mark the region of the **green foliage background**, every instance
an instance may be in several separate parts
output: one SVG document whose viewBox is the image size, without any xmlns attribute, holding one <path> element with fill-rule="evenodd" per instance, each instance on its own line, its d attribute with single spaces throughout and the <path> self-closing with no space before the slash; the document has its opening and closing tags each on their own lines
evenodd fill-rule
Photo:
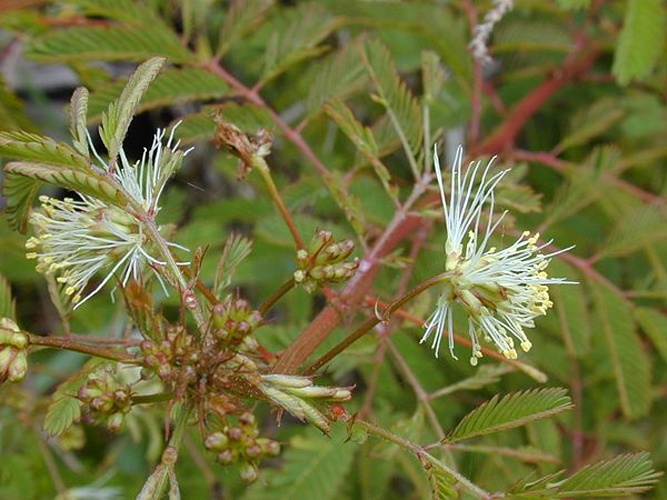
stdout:
<svg viewBox="0 0 667 500">
<path fill-rule="evenodd" d="M 176 240 L 185 247 L 208 247 L 202 277 L 212 282 L 217 259 L 232 229 L 248 235 L 255 244 L 230 285 L 258 304 L 295 271 L 293 244 L 259 177 L 251 173 L 243 183 L 236 180 L 236 159 L 211 147 L 216 112 L 246 132 L 265 127 L 276 136 L 269 163 L 284 200 L 305 239 L 319 226 L 357 242 L 357 256 L 379 260 L 379 272 L 358 303 L 340 305 L 346 318 L 324 345 L 330 347 L 372 312 L 376 300 L 386 301 L 442 270 L 444 234 L 435 186 L 423 186 L 419 199 L 406 210 L 405 203 L 422 173 L 430 168 L 431 145 L 448 131 L 464 130 L 469 158 L 497 154 L 514 168 L 498 195 L 498 203 L 513 212 L 506 225 L 507 239 L 523 229 L 537 229 L 556 245 L 577 247 L 551 264 L 551 274 L 579 281 L 579 286 L 552 287 L 555 311 L 540 319 L 530 337 L 535 348 L 512 364 L 486 357 L 476 369 L 419 345 L 420 324 L 432 310 L 436 293 L 422 295 L 380 330 L 365 337 L 332 362 L 323 378 L 356 386 L 348 411 L 358 411 L 412 443 L 427 444 L 446 438 L 449 446 L 430 451 L 488 491 L 520 491 L 525 484 L 564 469 L 572 472 L 599 460 L 618 460 L 560 483 L 562 497 L 586 490 L 593 496 L 627 494 L 637 477 L 650 476 L 647 455 L 624 455 L 648 450 L 656 470 L 667 466 L 667 167 L 667 85 L 664 1 L 516 0 L 514 8 L 496 25 L 490 45 L 494 62 L 484 75 L 466 47 L 471 38 L 470 19 L 482 20 L 492 2 L 469 0 L 400 2 L 333 0 L 302 2 L 183 0 L 83 0 L 47 3 L 0 12 L 3 45 L 22 43 L 26 59 L 38 64 L 65 64 L 90 91 L 89 118 L 94 126 L 126 83 L 116 71 L 160 54 L 169 61 L 138 107 L 161 125 L 183 119 L 177 133 L 184 144 L 196 147 L 164 198 L 163 221 L 177 224 Z M 160 412 L 134 412 L 125 432 L 115 437 L 92 427 L 48 440 L 42 430 L 48 396 L 86 361 L 80 354 L 39 351 L 32 356 L 30 377 L 19 387 L 0 388 L 0 498 L 74 498 L 76 487 L 115 487 L 109 497 L 135 496 L 159 455 L 162 442 Z M 281 458 L 267 465 L 259 482 L 246 490 L 235 472 L 207 462 L 194 432 L 181 454 L 178 472 L 184 498 L 214 497 L 224 490 L 229 498 L 451 498 L 461 493 L 453 481 L 403 447 L 336 427 L 330 437 L 287 420 L 276 429 L 275 416 L 263 407 L 266 430 L 286 444 Z M 8 211 L 0 227 L 0 301 L 5 316 L 15 313 L 23 330 L 62 334 L 42 279 L 24 257 L 24 236 L 13 230 L 22 214 Z M 257 338 L 272 352 L 288 347 L 309 324 L 328 299 L 296 289 L 281 304 Z M 26 102 L 48 105 L 48 97 L 33 89 L 21 96 L 0 81 L 0 128 L 66 136 L 66 124 L 57 114 L 46 121 L 27 110 Z M 72 317 L 74 333 L 117 338 L 125 326 L 122 305 L 100 294 Z M 522 391 L 541 387 L 565 387 L 573 405 L 571 410 L 556 388 L 546 403 Z M 493 425 L 480 423 L 494 406 L 510 411 L 506 426 L 496 410 Z M 667 499 L 667 483 L 661 478 L 651 496 Z M 559 416 L 509 425 L 525 414 L 547 416 Z M 373 253 L 389 233 L 393 242 Z M 166 298 L 165 307 L 177 311 L 175 299 Z M 513 391 L 516 399 L 491 399 Z M 468 347 L 456 346 L 463 361 Z"/>
</svg>

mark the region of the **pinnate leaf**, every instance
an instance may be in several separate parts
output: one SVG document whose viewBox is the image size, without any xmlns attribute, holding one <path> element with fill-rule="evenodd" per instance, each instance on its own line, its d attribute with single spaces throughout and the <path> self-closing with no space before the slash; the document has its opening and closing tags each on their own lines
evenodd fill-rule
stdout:
<svg viewBox="0 0 667 500">
<path fill-rule="evenodd" d="M 5 176 L 3 182 L 3 193 L 6 203 L 5 210 L 5 214 L 10 227 L 22 233 L 26 233 L 29 212 L 33 202 L 39 190 L 43 183 L 41 181 L 9 172 L 5 172 Z"/>
<path fill-rule="evenodd" d="M 379 42 L 373 41 L 365 44 L 362 55 L 377 92 L 376 98 L 386 109 L 407 154 L 411 158 L 415 158 L 421 146 L 422 131 L 421 126 L 421 114 L 419 104 L 405 84 L 400 78 L 394 64 L 392 55 L 386 47 Z"/>
<path fill-rule="evenodd" d="M 625 85 L 634 79 L 642 80 L 649 76 L 659 58 L 663 53 L 666 15 L 661 0 L 626 1 L 626 10 L 623 29 L 617 43 L 612 71 L 619 83 Z"/>
<path fill-rule="evenodd" d="M 119 153 L 131 121 L 142 98 L 151 82 L 155 79 L 166 59 L 159 57 L 154 57 L 139 66 L 130 78 L 118 99 L 110 104 L 108 110 L 102 116 L 102 123 L 100 127 L 100 136 L 108 151 L 111 163 L 115 160 Z"/>
<path fill-rule="evenodd" d="M 67 144 L 61 142 L 57 142 L 50 138 L 36 134 L 19 131 L 0 132 L 0 155 L 12 159 L 36 162 L 47 165 L 62 166 L 83 170 L 89 168 L 89 160 Z"/>
<path fill-rule="evenodd" d="M 622 411 L 627 418 L 636 418 L 646 414 L 650 406 L 650 359 L 643 350 L 640 340 L 637 335 L 631 308 L 622 297 L 599 282 L 591 281 L 590 283 L 597 311 L 599 327 L 603 334 L 613 368 Z"/>
<path fill-rule="evenodd" d="M 215 285 L 214 288 L 216 296 L 220 297 L 221 291 L 230 284 L 235 271 L 238 266 L 250 253 L 252 249 L 252 241 L 241 235 L 233 233 L 227 239 L 223 247 L 216 271 Z"/>
<path fill-rule="evenodd" d="M 294 437 L 283 455 L 283 466 L 278 470 L 267 470 L 263 477 L 265 484 L 258 484 L 248 489 L 242 499 L 247 500 L 293 500 L 299 498 L 325 500 L 336 498 L 340 487 L 351 467 L 357 446 L 351 441 L 345 442 L 347 436 L 344 426 L 335 426 L 330 438 L 312 432 Z"/>
<path fill-rule="evenodd" d="M 69 123 L 70 132 L 73 139 L 73 145 L 77 152 L 86 157 L 89 157 L 87 125 L 87 115 L 89 91 L 84 87 L 79 87 L 74 92 L 70 100 L 69 115 L 70 120 Z"/>
<path fill-rule="evenodd" d="M 598 462 L 587 466 L 576 472 L 571 476 L 557 483 L 549 484 L 549 489 L 557 493 L 558 498 L 589 496 L 612 496 L 617 497 L 638 494 L 651 488 L 662 474 L 654 470 L 648 453 L 637 453 L 618 456 L 610 460 Z"/>
<path fill-rule="evenodd" d="M 667 362 L 667 316 L 657 310 L 645 307 L 639 307 L 634 312 L 634 316 L 644 332 L 647 334 L 662 357 L 663 361 Z"/>
<path fill-rule="evenodd" d="M 169 68 L 162 71 L 150 85 L 135 110 L 135 114 L 169 105 L 181 104 L 201 100 L 222 98 L 228 91 L 228 85 L 219 78 L 206 70 L 195 68 Z M 92 122 L 99 119 L 102 113 L 108 106 L 121 92 L 126 82 L 122 81 L 117 81 L 95 90 L 91 97 L 89 118 Z"/>
<path fill-rule="evenodd" d="M 86 382 L 90 373 L 109 361 L 93 358 L 79 371 L 59 386 L 51 397 L 51 402 L 48 408 L 44 423 L 44 431 L 51 436 L 57 436 L 69 428 L 80 416 L 80 401 L 75 397 L 78 391 Z"/>
<path fill-rule="evenodd" d="M 140 25 L 111 25 L 103 27 L 78 27 L 47 30 L 44 34 L 33 39 L 26 49 L 27 56 L 39 62 L 67 62 L 78 63 L 92 61 L 143 61 L 156 55 L 167 56 L 172 63 L 188 63 L 192 58 L 192 54 L 183 46 L 175 33 L 161 23 L 153 21 Z"/>
<path fill-rule="evenodd" d="M 86 171 L 63 167 L 25 162 L 11 162 L 5 166 L 5 170 L 9 172 L 69 189 L 124 208 L 129 201 L 126 194 L 117 184 L 104 174 L 96 170 L 90 169 Z"/>
<path fill-rule="evenodd" d="M 549 388 L 517 392 L 501 397 L 497 395 L 490 400 L 468 414 L 463 419 L 445 440 L 452 442 L 522 426 L 529 422 L 552 416 L 572 408 L 571 400 L 567 395 L 566 390 L 561 388 Z"/>
</svg>

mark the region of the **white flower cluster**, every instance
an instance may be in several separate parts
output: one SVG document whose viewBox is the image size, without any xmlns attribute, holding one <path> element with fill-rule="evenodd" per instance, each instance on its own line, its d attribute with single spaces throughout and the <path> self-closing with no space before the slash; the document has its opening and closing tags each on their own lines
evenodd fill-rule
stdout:
<svg viewBox="0 0 667 500">
<path fill-rule="evenodd" d="M 120 164 L 111 166 L 102 160 L 90 142 L 91 148 L 100 168 L 116 180 L 125 193 L 145 210 L 141 216 L 103 202 L 92 197 L 80 194 L 80 200 L 69 199 L 59 200 L 45 196 L 39 197 L 42 204 L 41 210 L 32 212 L 29 220 L 36 230 L 36 235 L 26 241 L 27 257 L 37 260 L 37 270 L 44 274 L 55 275 L 65 294 L 78 307 L 95 294 L 115 275 L 125 287 L 130 278 L 139 279 L 141 269 L 147 265 L 161 266 L 165 263 L 149 253 L 142 217 L 154 218 L 159 210 L 158 202 L 167 180 L 175 169 L 174 162 L 180 161 L 185 153 L 177 152 L 178 143 L 173 144 L 173 130 L 163 146 L 164 130 L 157 130 L 150 150 L 145 150 L 141 160 L 131 164 L 122 149 L 119 154 Z M 83 296 L 89 280 L 102 271 L 106 274 L 93 290 Z M 167 244 L 171 246 L 179 246 L 173 243 Z"/>
<path fill-rule="evenodd" d="M 551 241 L 538 246 L 539 233 L 532 236 L 526 231 L 509 247 L 499 250 L 490 245 L 490 239 L 505 214 L 494 220 L 494 189 L 509 170 L 504 170 L 491 175 L 490 170 L 494 158 L 482 170 L 480 161 L 470 165 L 466 172 L 462 171 L 463 150 L 459 147 L 451 174 L 451 182 L 448 201 L 436 150 L 434 157 L 435 170 L 439 185 L 447 232 L 445 269 L 450 277 L 443 282 L 444 289 L 438 298 L 436 309 L 426 322 L 422 343 L 433 336 L 432 345 L 437 357 L 443 335 L 447 333 L 451 355 L 455 358 L 454 342 L 453 307 L 458 304 L 468 318 L 468 333 L 472 343 L 471 364 L 476 365 L 478 358 L 482 358 L 479 336 L 494 344 L 505 357 L 513 360 L 518 356 L 514 346 L 515 338 L 523 350 L 528 351 L 532 346 L 523 329 L 534 327 L 534 318 L 545 314 L 553 304 L 549 298 L 547 285 L 571 283 L 563 278 L 548 278 L 546 271 L 550 258 L 569 249 L 545 254 L 540 253 Z M 484 207 L 488 203 L 489 207 L 487 216 L 483 218 Z M 476 186 L 479 175 L 481 169 L 481 178 Z"/>
</svg>

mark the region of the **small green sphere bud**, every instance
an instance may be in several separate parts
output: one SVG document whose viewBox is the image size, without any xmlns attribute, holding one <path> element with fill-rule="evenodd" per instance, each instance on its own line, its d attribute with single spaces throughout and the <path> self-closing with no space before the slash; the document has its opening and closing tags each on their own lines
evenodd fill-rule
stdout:
<svg viewBox="0 0 667 500">
<path fill-rule="evenodd" d="M 245 465 L 241 468 L 240 475 L 241 479 L 245 482 L 249 484 L 255 482 L 259 476 L 257 467 L 253 464 L 243 464 Z"/>
<path fill-rule="evenodd" d="M 210 450 L 217 451 L 223 451 L 228 443 L 230 441 L 225 434 L 221 432 L 216 432 L 206 437 L 205 443 L 205 447 Z"/>
</svg>

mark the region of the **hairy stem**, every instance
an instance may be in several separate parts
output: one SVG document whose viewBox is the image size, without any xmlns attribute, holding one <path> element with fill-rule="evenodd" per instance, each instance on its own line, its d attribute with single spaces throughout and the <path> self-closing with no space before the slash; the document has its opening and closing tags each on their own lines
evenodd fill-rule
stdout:
<svg viewBox="0 0 667 500">
<path fill-rule="evenodd" d="M 136 357 L 124 351 L 120 351 L 116 349 L 105 347 L 86 345 L 81 340 L 68 337 L 44 337 L 31 334 L 28 333 L 30 345 L 35 346 L 39 346 L 71 351 L 120 362 L 129 363 L 137 363 Z"/>
<path fill-rule="evenodd" d="M 426 451 L 424 448 L 405 439 L 385 429 L 364 420 L 359 419 L 354 421 L 353 425 L 362 429 L 369 433 L 381 438 L 392 442 L 414 453 L 420 460 L 423 464 L 425 462 L 453 478 L 476 498 L 483 499 L 488 499 L 492 498 L 491 494 L 478 486 L 457 471 L 447 466 L 440 460 Z"/>
</svg>

